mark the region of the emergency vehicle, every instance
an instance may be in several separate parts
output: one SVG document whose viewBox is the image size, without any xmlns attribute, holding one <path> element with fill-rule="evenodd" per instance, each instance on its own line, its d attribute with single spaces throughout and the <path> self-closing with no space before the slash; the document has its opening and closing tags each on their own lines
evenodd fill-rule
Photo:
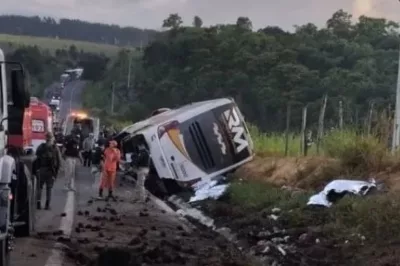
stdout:
<svg viewBox="0 0 400 266">
<path fill-rule="evenodd" d="M 193 184 L 202 180 L 210 180 L 229 172 L 250 161 L 254 157 L 252 140 L 244 119 L 235 101 L 231 97 L 192 103 L 173 110 L 166 109 L 153 113 L 152 117 L 125 128 L 117 137 L 120 141 L 122 150 L 124 154 L 140 153 L 144 146 L 151 158 L 151 166 L 155 168 L 156 175 L 149 175 L 146 181 L 149 185 L 148 190 L 160 195 L 159 191 L 163 190 L 170 194 L 176 193 L 184 187 L 189 187 Z M 153 187 L 163 185 L 164 188 Z"/>
<path fill-rule="evenodd" d="M 48 106 L 43 102 L 39 101 L 37 97 L 31 97 L 30 106 L 31 115 L 32 123 L 32 141 L 33 151 L 35 152 L 39 145 L 46 141 L 46 132 L 52 132 L 53 130 L 52 116 L 52 112 L 49 106 Z"/>
<path fill-rule="evenodd" d="M 24 151 L 26 151 L 32 148 L 32 114 L 30 106 L 29 108 L 25 108 L 23 120 L 22 135 L 17 134 L 13 135 L 13 134 L 8 136 L 8 139 L 7 144 L 12 146 L 19 147 L 23 147 Z"/>
<path fill-rule="evenodd" d="M 16 62 L 6 62 L 4 54 L 0 48 L 0 88 L 2 96 L 0 99 L 0 167 L 1 171 L 0 182 L 0 266 L 10 266 L 10 252 L 13 248 L 13 239 L 14 233 L 23 236 L 29 236 L 34 230 L 35 225 L 36 195 L 36 179 L 32 172 L 32 167 L 34 156 L 23 154 L 24 144 L 28 137 L 24 137 L 24 129 L 28 128 L 27 121 L 29 121 L 29 112 L 25 109 L 29 107 L 30 97 L 29 92 L 25 83 L 26 73 L 20 63 Z"/>
<path fill-rule="evenodd" d="M 67 117 L 64 122 L 63 127 L 63 135 L 65 136 L 69 135 L 74 127 L 74 126 L 79 125 L 81 129 L 82 134 L 81 139 L 82 140 L 89 136 L 89 133 L 93 133 L 96 141 L 97 141 L 99 136 L 100 130 L 100 122 L 99 118 L 90 116 L 86 113 L 82 112 L 71 112 Z"/>
</svg>

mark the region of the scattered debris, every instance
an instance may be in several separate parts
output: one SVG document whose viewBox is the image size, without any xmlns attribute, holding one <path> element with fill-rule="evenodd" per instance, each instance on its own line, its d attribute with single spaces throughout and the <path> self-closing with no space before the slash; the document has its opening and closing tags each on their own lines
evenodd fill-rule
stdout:
<svg viewBox="0 0 400 266">
<path fill-rule="evenodd" d="M 195 196 L 191 197 L 189 202 L 193 202 L 200 201 L 207 199 L 217 199 L 223 195 L 226 190 L 229 186 L 229 184 L 221 184 L 220 185 L 221 181 L 225 181 L 225 177 L 220 177 L 220 179 L 216 180 L 208 181 L 210 180 L 204 180 L 194 184 L 192 188 L 193 188 L 195 192 Z"/>
</svg>

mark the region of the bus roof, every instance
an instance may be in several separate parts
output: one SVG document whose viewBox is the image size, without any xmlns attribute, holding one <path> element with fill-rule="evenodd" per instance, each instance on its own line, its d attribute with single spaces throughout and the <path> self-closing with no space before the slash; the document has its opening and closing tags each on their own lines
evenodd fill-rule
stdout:
<svg viewBox="0 0 400 266">
<path fill-rule="evenodd" d="M 194 114 L 201 113 L 205 110 L 213 109 L 220 106 L 234 102 L 233 99 L 227 98 L 220 98 L 216 99 L 205 101 L 191 103 L 178 108 L 169 110 L 154 116 L 138 122 L 124 128 L 121 132 L 126 132 L 130 134 L 137 132 L 146 128 L 154 126 L 158 126 L 166 123 L 172 119 L 183 114 L 187 114 L 189 112 L 193 112 Z"/>
</svg>

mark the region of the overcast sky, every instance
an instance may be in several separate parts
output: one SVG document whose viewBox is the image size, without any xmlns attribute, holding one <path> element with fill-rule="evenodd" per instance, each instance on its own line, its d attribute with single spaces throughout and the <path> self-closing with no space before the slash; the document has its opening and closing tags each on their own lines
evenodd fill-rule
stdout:
<svg viewBox="0 0 400 266">
<path fill-rule="evenodd" d="M 357 17 L 361 14 L 366 14 L 372 16 L 383 16 L 400 22 L 400 2 L 396 0 L 249 0 L 245 1 L 241 0 L 0 0 L 1 4 L 0 13 L 9 14 L 51 16 L 57 18 L 73 18 L 90 21 L 117 24 L 125 26 L 133 26 L 141 28 L 148 28 L 159 29 L 163 20 L 171 13 L 179 13 L 183 18 L 185 24 L 191 24 L 193 16 L 198 15 L 203 19 L 205 25 L 224 23 L 234 23 L 238 16 L 246 16 L 250 18 L 255 29 L 270 25 L 277 25 L 291 31 L 293 25 L 299 25 L 309 22 L 322 26 L 332 13 L 341 8 L 352 13 Z"/>
</svg>

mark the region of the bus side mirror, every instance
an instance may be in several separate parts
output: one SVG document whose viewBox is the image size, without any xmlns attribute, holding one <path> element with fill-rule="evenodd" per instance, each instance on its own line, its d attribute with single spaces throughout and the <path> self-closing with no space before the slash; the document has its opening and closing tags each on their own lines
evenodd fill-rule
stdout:
<svg viewBox="0 0 400 266">
<path fill-rule="evenodd" d="M 5 131 L 4 122 L 9 119 L 6 117 L 0 120 L 0 132 L 1 132 Z M 6 133 L 7 135 L 7 132 Z"/>
<path fill-rule="evenodd" d="M 25 83 L 26 74 L 23 67 L 20 63 L 16 62 L 5 62 L 10 69 L 10 87 L 8 93 L 9 98 L 8 101 L 11 102 L 13 106 L 20 108 L 25 108 L 29 107 L 30 101 L 30 94 L 26 82 Z"/>
<path fill-rule="evenodd" d="M 22 108 L 26 108 L 29 107 L 30 101 L 30 95 L 27 89 L 25 82 L 25 77 L 24 70 L 22 67 L 19 69 L 13 69 L 11 73 L 11 88 L 16 92 L 12 94 L 16 96 L 17 97 L 13 97 L 14 106 Z"/>
</svg>

